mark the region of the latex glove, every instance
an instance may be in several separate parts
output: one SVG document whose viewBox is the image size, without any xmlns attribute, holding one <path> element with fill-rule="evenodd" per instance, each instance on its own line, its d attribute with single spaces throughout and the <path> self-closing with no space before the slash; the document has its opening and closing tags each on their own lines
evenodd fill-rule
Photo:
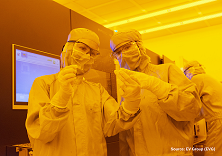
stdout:
<svg viewBox="0 0 222 156">
<path fill-rule="evenodd" d="M 139 106 L 141 99 L 140 91 L 141 91 L 140 85 L 132 78 L 123 71 L 117 70 L 115 70 L 114 73 L 115 73 L 117 77 L 118 85 L 120 88 L 120 95 L 124 98 L 124 102 L 122 104 L 124 111 L 125 111 L 129 114 L 134 114 L 139 110 Z"/>
<path fill-rule="evenodd" d="M 77 66 L 75 65 L 65 66 L 59 73 L 58 76 L 58 80 L 60 84 L 60 88 L 58 92 L 55 94 L 51 100 L 51 104 L 59 108 L 66 108 L 66 106 L 70 98 L 70 97 L 74 91 L 73 84 L 75 83 L 76 79 Z"/>
<path fill-rule="evenodd" d="M 171 88 L 171 85 L 169 83 L 165 82 L 160 79 L 153 76 L 148 75 L 144 73 L 133 71 L 128 70 L 123 68 L 121 68 L 120 71 L 123 71 L 129 75 L 130 77 L 135 79 L 140 85 L 142 89 L 146 89 L 149 90 L 156 95 L 158 99 L 164 99 L 168 94 Z"/>
</svg>

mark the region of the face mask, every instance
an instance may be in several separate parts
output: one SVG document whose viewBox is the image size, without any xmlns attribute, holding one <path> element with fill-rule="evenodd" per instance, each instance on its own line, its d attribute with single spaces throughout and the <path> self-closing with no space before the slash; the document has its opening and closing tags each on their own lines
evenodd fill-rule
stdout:
<svg viewBox="0 0 222 156">
<path fill-rule="evenodd" d="M 94 63 L 94 59 L 88 54 L 86 54 L 80 51 L 73 49 L 72 55 L 71 58 L 71 64 L 73 65 L 77 65 L 78 67 L 77 71 L 77 75 L 82 75 L 89 71 L 90 70 L 93 63 Z"/>
<path fill-rule="evenodd" d="M 133 48 L 127 51 L 123 52 L 122 53 L 122 57 L 121 64 L 120 64 L 122 68 L 122 65 L 127 66 L 123 64 L 127 64 L 127 65 L 130 69 L 131 70 L 135 70 L 140 64 L 140 58 L 141 56 L 139 48 L 138 47 L 135 49 Z"/>
</svg>

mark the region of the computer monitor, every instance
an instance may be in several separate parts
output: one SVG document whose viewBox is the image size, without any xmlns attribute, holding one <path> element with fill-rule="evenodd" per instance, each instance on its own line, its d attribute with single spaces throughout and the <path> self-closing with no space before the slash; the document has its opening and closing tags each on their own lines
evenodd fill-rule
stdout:
<svg viewBox="0 0 222 156">
<path fill-rule="evenodd" d="M 28 103 L 29 93 L 34 80 L 36 78 L 40 76 L 54 74 L 59 72 L 60 70 L 60 56 L 31 48 L 26 47 L 14 44 L 12 44 L 12 108 L 15 109 L 27 109 L 28 107 Z"/>
</svg>

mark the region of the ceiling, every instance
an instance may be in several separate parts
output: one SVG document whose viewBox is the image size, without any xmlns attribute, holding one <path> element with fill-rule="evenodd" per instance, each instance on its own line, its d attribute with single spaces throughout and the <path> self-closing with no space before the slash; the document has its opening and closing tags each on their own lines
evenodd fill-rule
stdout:
<svg viewBox="0 0 222 156">
<path fill-rule="evenodd" d="M 195 3 L 198 1 L 210 1 L 208 0 L 53 0 L 56 2 L 86 17 L 106 27 L 109 24 L 116 22 L 125 20 L 128 21 L 127 23 L 120 25 L 109 27 L 108 28 L 112 30 L 117 30 L 119 31 L 129 29 L 135 29 L 141 32 L 144 40 L 158 37 L 162 36 L 169 35 L 201 28 L 222 24 L 222 0 L 215 0 L 211 2 L 174 11 L 175 7 L 182 6 L 191 3 Z M 144 15 L 159 12 L 163 10 L 165 10 L 167 13 L 160 15 L 155 15 L 151 17 L 137 21 L 129 22 L 130 20 L 132 18 Z M 175 23 L 180 25 L 168 28 L 164 28 L 150 32 L 151 28 L 158 28 L 167 25 L 175 24 Z M 216 14 L 220 17 L 214 17 L 210 19 L 201 20 L 200 18 L 207 16 L 208 17 Z M 190 23 L 190 19 L 197 19 L 197 18 L 201 21 L 195 22 Z M 148 29 L 149 33 L 143 33 Z M 189 22 L 189 24 L 186 24 L 186 21 Z"/>
</svg>

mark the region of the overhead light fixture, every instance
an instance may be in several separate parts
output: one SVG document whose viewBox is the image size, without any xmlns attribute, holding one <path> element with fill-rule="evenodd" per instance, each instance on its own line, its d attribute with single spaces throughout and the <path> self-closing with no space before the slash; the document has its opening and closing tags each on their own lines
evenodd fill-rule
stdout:
<svg viewBox="0 0 222 156">
<path fill-rule="evenodd" d="M 184 21 L 174 23 L 166 25 L 161 26 L 148 29 L 140 31 L 138 31 L 142 34 L 156 31 L 165 29 L 174 27 L 183 25 L 197 22 L 210 19 L 220 17 L 222 16 L 222 12 L 220 13 L 210 15 L 197 18 Z"/>
<path fill-rule="evenodd" d="M 194 2 L 179 6 L 163 10 L 151 13 L 136 17 L 125 20 L 120 21 L 118 22 L 112 23 L 105 25 L 103 26 L 107 28 L 108 28 L 124 24 L 137 21 L 144 19 L 145 19 L 156 16 L 172 12 L 188 8 L 200 5 L 211 2 L 215 1 L 217 0 L 200 0 L 195 2 Z"/>
</svg>

